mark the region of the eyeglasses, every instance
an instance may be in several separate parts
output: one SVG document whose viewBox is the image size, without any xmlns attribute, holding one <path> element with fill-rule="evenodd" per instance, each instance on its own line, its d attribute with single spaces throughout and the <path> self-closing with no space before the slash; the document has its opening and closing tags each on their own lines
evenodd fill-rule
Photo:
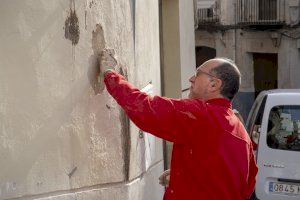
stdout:
<svg viewBox="0 0 300 200">
<path fill-rule="evenodd" d="M 202 73 L 207 75 L 211 77 L 219 79 L 218 77 L 209 73 L 204 71 L 199 68 L 196 70 L 195 76 L 198 76 Z"/>
</svg>

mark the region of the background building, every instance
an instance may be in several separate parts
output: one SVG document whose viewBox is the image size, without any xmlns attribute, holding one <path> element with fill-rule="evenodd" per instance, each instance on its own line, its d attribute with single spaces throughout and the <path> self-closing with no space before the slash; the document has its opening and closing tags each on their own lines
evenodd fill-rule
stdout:
<svg viewBox="0 0 300 200">
<path fill-rule="evenodd" d="M 196 53 L 197 65 L 208 59 L 216 56 L 221 57 L 228 57 L 234 60 L 240 69 L 242 74 L 242 83 L 240 91 L 234 102 L 234 106 L 239 109 L 245 119 L 257 94 L 263 90 L 277 88 L 300 88 L 300 82 L 299 76 L 300 72 L 299 64 L 300 60 L 299 50 L 300 46 L 299 9 L 299 0 L 223 0 L 209 1 L 198 0 L 197 16 L 198 28 L 195 35 L 196 41 Z M 206 8 L 203 6 L 206 1 Z"/>
<path fill-rule="evenodd" d="M 123 0 L 113 1 L 88 0 L 84 1 L 70 0 L 21 0 L 1 0 L 0 5 L 0 19 L 1 23 L 0 38 L 0 199 L 18 199 L 69 200 L 73 199 L 142 200 L 161 200 L 165 189 L 158 184 L 158 178 L 164 167 L 162 140 L 142 132 L 133 124 L 128 119 L 97 78 L 98 73 L 97 57 L 104 47 L 114 48 L 119 61 L 118 70 L 139 88 L 143 88 L 151 82 L 153 87 L 147 91 L 153 94 L 162 94 L 174 97 L 180 97 L 183 90 L 188 87 L 187 77 L 193 74 L 195 62 L 194 48 L 195 44 L 194 40 L 193 1 L 167 0 L 127 1 Z"/>
</svg>

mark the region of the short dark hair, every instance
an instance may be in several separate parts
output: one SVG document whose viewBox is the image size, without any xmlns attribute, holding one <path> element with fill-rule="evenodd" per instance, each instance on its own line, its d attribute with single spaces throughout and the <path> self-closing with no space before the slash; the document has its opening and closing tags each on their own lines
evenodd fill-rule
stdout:
<svg viewBox="0 0 300 200">
<path fill-rule="evenodd" d="M 231 59 L 225 58 L 214 58 L 219 61 L 220 61 L 220 64 L 209 71 L 214 74 L 221 80 L 222 80 L 222 84 L 220 93 L 226 98 L 230 100 L 232 100 L 237 93 L 239 89 L 241 81 L 241 75 L 235 63 Z"/>
</svg>

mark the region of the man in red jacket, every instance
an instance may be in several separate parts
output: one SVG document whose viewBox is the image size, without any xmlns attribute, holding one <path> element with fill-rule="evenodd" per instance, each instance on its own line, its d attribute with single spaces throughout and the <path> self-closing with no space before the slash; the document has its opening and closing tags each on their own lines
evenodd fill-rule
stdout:
<svg viewBox="0 0 300 200">
<path fill-rule="evenodd" d="M 164 196 L 164 200 L 196 200 L 200 199 L 211 200 L 242 200 L 249 199 L 254 189 L 256 175 L 258 170 L 254 159 L 251 141 L 243 125 L 233 112 L 231 102 L 240 87 L 240 73 L 237 67 L 231 60 L 223 58 L 212 59 L 197 68 L 196 74 L 190 78 L 190 90 L 189 99 L 174 99 L 157 96 L 149 96 L 127 82 L 124 77 L 113 70 L 117 63 L 110 50 L 104 50 L 100 58 L 100 70 L 108 91 L 112 96 L 126 112 L 131 120 L 141 129 L 163 139 L 173 142 L 173 148 L 171 166 L 170 182 Z"/>
</svg>

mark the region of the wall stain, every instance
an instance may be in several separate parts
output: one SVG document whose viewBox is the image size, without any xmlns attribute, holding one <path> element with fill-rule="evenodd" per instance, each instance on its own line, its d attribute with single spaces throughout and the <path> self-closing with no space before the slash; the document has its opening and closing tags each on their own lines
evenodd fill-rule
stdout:
<svg viewBox="0 0 300 200">
<path fill-rule="evenodd" d="M 68 177 L 71 178 L 77 169 L 77 167 L 74 167 L 70 173 L 68 173 Z"/>
<path fill-rule="evenodd" d="M 72 45 L 74 45 L 78 44 L 79 38 L 80 37 L 79 22 L 76 12 L 71 9 L 70 8 L 70 13 L 68 17 L 65 22 L 65 38 L 70 40 L 72 43 Z"/>
<path fill-rule="evenodd" d="M 94 0 L 92 0 L 89 4 L 89 8 L 92 8 L 93 5 L 96 5 L 96 1 L 95 3 Z"/>
</svg>

